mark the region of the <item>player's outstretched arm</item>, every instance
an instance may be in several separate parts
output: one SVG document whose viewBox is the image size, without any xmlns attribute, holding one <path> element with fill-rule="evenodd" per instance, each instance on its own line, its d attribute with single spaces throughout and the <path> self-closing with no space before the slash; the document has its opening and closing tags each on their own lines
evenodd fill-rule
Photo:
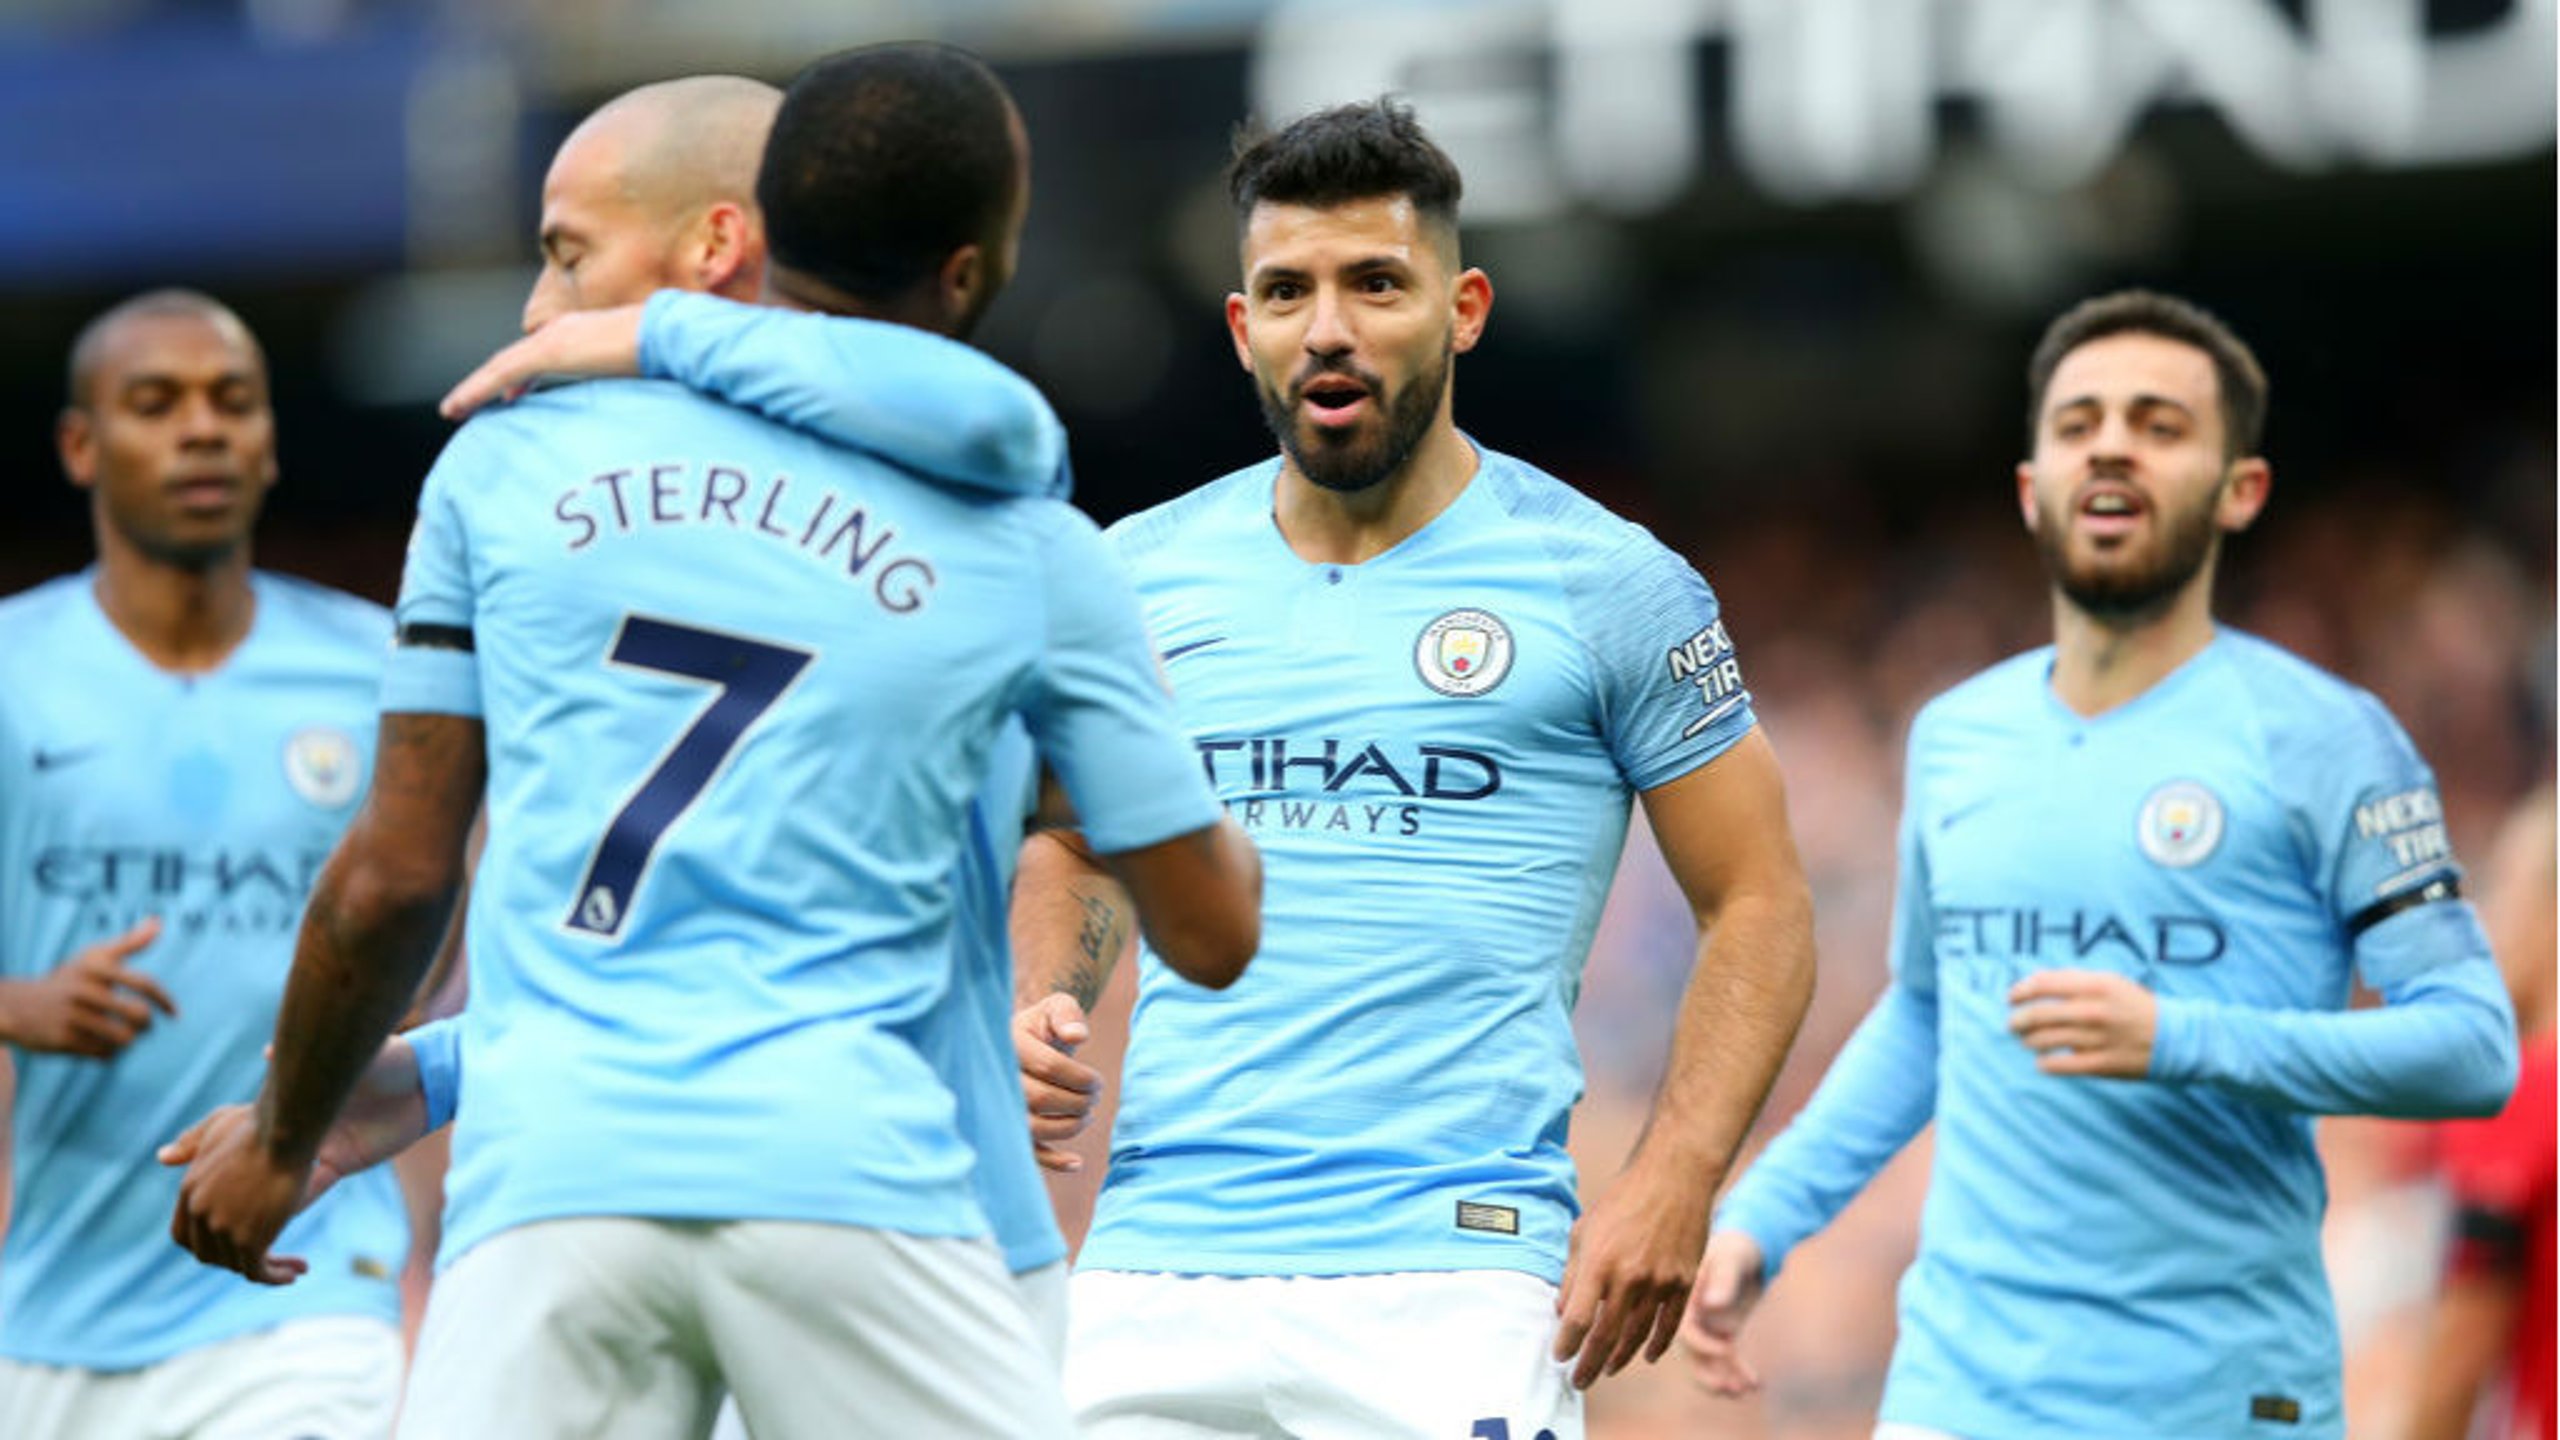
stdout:
<svg viewBox="0 0 2560 1440">
<path fill-rule="evenodd" d="M 319 878 L 305 913 L 276 1029 L 270 1073 L 255 1105 L 254 1120 L 200 1153 L 183 1179 L 171 1230 L 176 1241 L 201 1259 L 265 1283 L 285 1283 L 300 1265 L 267 1252 L 297 1204 L 334 1117 L 414 992 L 442 933 L 463 873 L 466 843 L 485 779 L 484 732 L 479 719 L 455 715 L 396 712 L 383 715 L 370 795 Z"/>
<path fill-rule="evenodd" d="M 1558 1359 L 1575 1359 L 1574 1383 L 1585 1387 L 1637 1358 L 1659 1359 L 1676 1335 L 1706 1239 L 1708 1208 L 1787 1053 L 1811 996 L 1814 974 L 1811 899 L 1788 825 L 1781 778 L 1768 740 L 1755 729 L 1711 762 L 1643 793 L 1647 819 L 1700 925 L 1701 942 L 1679 1017 L 1666 1073 L 1644 1135 L 1629 1165 L 1574 1228 L 1559 1305 Z"/>
<path fill-rule="evenodd" d="M 1719 1395 L 1738 1396 L 1756 1389 L 1760 1379 L 1739 1356 L 1739 1339 L 1754 1309 L 1793 1248 L 1827 1225 L 1927 1124 L 1934 1113 L 1938 1043 L 1934 994 L 1896 978 L 1834 1061 L 1805 1110 L 1754 1160 L 1717 1211 L 1681 1332 L 1698 1382 Z M 1897 929 L 1900 945 L 1926 944 L 1925 883 L 1906 852 Z M 1896 965 L 1926 974 L 1925 959 L 1902 955 Z"/>
<path fill-rule="evenodd" d="M 118 935 L 80 949 L 49 973 L 30 979 L 0 981 L 0 1042 L 31 1051 L 67 1054 L 100 1060 L 113 1059 L 151 1026 L 154 1010 L 174 1017 L 176 1004 L 155 979 L 125 963 L 158 939 L 163 922 L 149 916 Z"/>
<path fill-rule="evenodd" d="M 1064 496 L 1065 434 L 1051 407 L 1029 381 L 972 346 L 913 327 L 884 321 L 808 314 L 741 304 L 714 296 L 662 291 L 643 306 L 565 314 L 502 350 L 449 393 L 440 408 L 452 420 L 519 391 L 540 377 L 648 376 L 677 382 L 841 445 L 863 450 L 939 479 L 1008 494 Z"/>
</svg>

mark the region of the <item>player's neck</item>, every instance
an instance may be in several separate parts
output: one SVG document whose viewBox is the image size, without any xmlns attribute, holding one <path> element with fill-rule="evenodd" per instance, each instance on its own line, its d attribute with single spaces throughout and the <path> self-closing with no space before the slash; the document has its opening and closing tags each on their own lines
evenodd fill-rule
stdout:
<svg viewBox="0 0 2560 1440">
<path fill-rule="evenodd" d="M 918 287 L 901 295 L 882 299 L 858 296 L 822 280 L 779 264 L 767 263 L 761 292 L 764 303 L 779 308 L 904 324 L 936 334 L 949 335 L 948 317 L 929 287 Z"/>
<path fill-rule="evenodd" d="M 2138 698 L 2208 646 L 2216 633 L 2211 610 L 2211 567 L 2206 568 L 2160 610 L 2130 619 L 2094 616 L 2058 591 L 2054 592 L 2055 656 L 2050 684 L 2057 698 L 2078 715 L 2091 718 Z"/>
<path fill-rule="evenodd" d="M 201 570 L 154 559 L 119 538 L 104 538 L 101 547 L 94 594 L 109 621 L 152 665 L 181 674 L 205 673 L 219 667 L 246 636 L 254 619 L 255 600 L 250 581 L 250 556 L 246 544 Z"/>
<path fill-rule="evenodd" d="M 1445 410 L 1403 467 L 1378 483 L 1357 491 L 1335 491 L 1315 484 L 1299 473 L 1293 461 L 1284 461 L 1275 493 L 1275 522 L 1294 553 L 1310 563 L 1359 564 L 1386 552 L 1431 522 L 1462 494 L 1480 464 L 1476 451 L 1457 431 Z"/>
</svg>

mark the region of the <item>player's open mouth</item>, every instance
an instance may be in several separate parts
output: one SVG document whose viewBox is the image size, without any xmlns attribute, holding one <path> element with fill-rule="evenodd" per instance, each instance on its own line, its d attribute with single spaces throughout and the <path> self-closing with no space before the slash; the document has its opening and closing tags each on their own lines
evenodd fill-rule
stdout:
<svg viewBox="0 0 2560 1440">
<path fill-rule="evenodd" d="M 2075 512 L 2084 531 L 2098 538 L 2121 537 L 2138 528 L 2149 507 L 2139 491 L 2121 487 L 2103 486 L 2088 490 L 2081 496 Z"/>
<path fill-rule="evenodd" d="M 1325 377 L 1309 383 L 1300 389 L 1301 398 L 1318 424 L 1329 425 L 1347 424 L 1356 419 L 1369 399 L 1369 389 L 1355 381 L 1343 378 Z"/>
</svg>

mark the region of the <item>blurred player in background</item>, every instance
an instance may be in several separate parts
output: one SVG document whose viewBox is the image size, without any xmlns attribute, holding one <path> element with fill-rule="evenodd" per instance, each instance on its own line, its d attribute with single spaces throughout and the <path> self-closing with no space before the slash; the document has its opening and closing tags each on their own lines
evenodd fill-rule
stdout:
<svg viewBox="0 0 2560 1440">
<path fill-rule="evenodd" d="M 0 1026 L 17 1068 L 11 1165 L 16 1204 L 0 1263 L 0 1432 L 18 1440 L 142 1436 L 350 1439 L 388 1435 L 401 1386 L 400 1276 L 410 1240 L 390 1172 L 346 1186 L 298 1220 L 281 1242 L 309 1264 L 301 1284 L 280 1291 L 200 1266 L 166 1239 L 178 1179 L 151 1164 L 151 1151 L 198 1113 L 256 1092 L 307 891 L 365 792 L 390 617 L 364 600 L 251 569 L 251 532 L 278 465 L 261 347 L 233 312 L 201 294 L 167 289 L 131 298 L 90 322 L 74 345 L 58 440 L 65 471 L 90 494 L 98 564 L 0 603 Z"/>
<path fill-rule="evenodd" d="M 2378 701 L 2212 616 L 2220 538 L 2255 521 L 2272 481 L 2259 449 L 2267 386 L 2252 353 L 2220 321 L 2179 300 L 2132 290 L 2086 302 L 2053 322 L 2030 364 L 2031 455 L 2016 470 L 2018 507 L 2051 575 L 2056 643 L 1999 665 L 1933 701 L 1914 722 L 1907 765 L 1891 984 L 1803 1113 L 1747 1172 L 1721 1207 L 1683 1334 L 1710 1389 L 1737 1394 L 1757 1384 L 1734 1345 L 1753 1304 L 1794 1246 L 1823 1226 L 1934 1116 L 1938 1143 L 1918 1255 L 1905 1278 L 1879 1437 L 2341 1435 L 2340 1343 L 2319 1247 L 2324 1188 L 2311 1119 L 2318 1114 L 2454 1115 L 2494 1111 L 2515 1081 L 2514 1017 L 2448 846 L 2431 773 Z M 2356 978 L 2383 996 L 2382 1009 L 2345 1011 Z"/>
<path fill-rule="evenodd" d="M 405 1434 L 702 1434 L 724 1382 L 759 1435 L 1065 1435 L 1055 1383 L 978 1212 L 950 1097 L 902 1030 L 943 991 L 961 825 L 1007 715 L 1019 712 L 1144 903 L 1150 929 L 1206 982 L 1231 982 L 1254 946 L 1258 869 L 1249 841 L 1220 817 L 1167 713 L 1135 609 L 1090 526 L 1061 504 L 949 487 L 658 385 L 555 390 L 466 426 L 429 479 L 403 597 L 376 796 L 321 883 L 257 1119 L 192 1166 L 176 1227 L 208 1259 L 273 1276 L 269 1245 L 337 1105 L 382 1035 L 382 976 L 412 969 L 421 922 L 446 903 L 485 743 L 494 814 L 485 884 L 472 903 L 473 983 L 443 1273 L 423 1337 Z M 771 251 L 766 292 L 791 303 L 965 334 L 1009 276 L 1027 196 L 1027 150 L 1009 96 L 980 63 L 942 46 L 883 46 L 829 58 L 803 73 L 781 105 L 757 187 Z"/>
<path fill-rule="evenodd" d="M 1713 1191 L 1791 1036 L 1811 982 L 1809 913 L 1768 743 L 1757 734 L 1713 597 L 1691 569 L 1645 534 L 1521 463 L 1477 449 L 1450 419 L 1450 360 L 1480 336 L 1491 285 L 1458 262 L 1456 171 L 1401 109 L 1364 105 L 1315 117 L 1245 156 L 1236 173 L 1250 294 L 1229 302 L 1240 360 L 1257 376 L 1285 455 L 1116 528 L 1205 769 L 1274 859 L 1267 950 L 1237 988 L 1212 994 L 1148 960 L 1112 1174 L 1074 1286 L 1068 1382 L 1088 1435 L 1579 1435 L 1579 1385 L 1670 1343 Z M 1581 1084 L 1566 1012 L 1626 823 L 1629 791 L 1640 791 L 1675 871 L 1710 930 L 1653 1127 L 1629 1170 L 1577 1230 L 1563 1126 Z M 1055 831 L 1027 846 L 1015 917 L 1030 1067 L 1040 1128 L 1062 1140 L 1083 1124 L 1100 1079 L 1065 1053 L 1130 933 L 1127 895 Z M 652 371 L 691 373 L 738 401 L 849 441 L 824 319 L 767 314 L 738 337 L 701 356 L 650 315 Z M 475 399 L 548 365 L 629 363 L 537 337 L 464 388 Z"/>
<path fill-rule="evenodd" d="M 564 141 L 545 184 L 541 277 L 525 309 L 529 333 L 564 315 L 637 305 L 659 289 L 755 294 L 763 276 L 766 243 L 753 196 L 756 168 L 782 92 L 759 81 L 713 75 L 645 85 L 601 107 Z M 956 1097 L 962 1129 L 976 1155 L 974 1187 L 1046 1347 L 1062 1356 L 1066 1321 L 1066 1248 L 1034 1159 L 1009 1039 L 1013 971 L 1004 929 L 1013 863 L 1034 794 L 1036 769 L 1027 732 L 1008 726 L 971 813 L 957 878 L 953 990 L 909 1031 Z M 963 383 L 974 393 L 1003 395 L 1006 374 L 980 353 L 908 326 L 872 324 L 841 327 L 837 386 L 847 402 L 869 404 L 879 413 L 843 421 L 889 459 L 957 480 L 1004 479 L 1017 494 L 1062 492 L 1063 466 L 1054 421 L 1028 383 L 1016 382 L 1021 403 L 996 426 L 935 403 Z M 393 1038 L 341 1120 L 323 1165 L 334 1172 L 377 1164 L 450 1119 L 461 1074 L 460 1019 L 443 1020 Z M 756 336 L 727 334 L 718 308 L 662 305 L 657 324 L 728 364 L 753 363 Z M 249 1123 L 245 1105 L 207 1121 L 163 1158 L 187 1164 L 213 1126 Z M 555 371 L 562 329 L 500 361 Z M 991 450 L 1022 459 L 989 475 L 969 459 Z M 737 1430 L 735 1407 L 724 1408 L 720 1433 Z M 974 366 L 991 374 L 974 382 L 954 374 Z M 640 323 L 636 310 L 603 325 Z"/>
<path fill-rule="evenodd" d="M 2455 1208 L 2452 1258 L 2415 1373 L 2416 1397 L 2410 1440 L 2460 1440 L 2473 1433 L 2538 1440 L 2560 1436 L 2560 1401 L 2555 1400 L 2554 1312 L 2560 1312 L 2560 1289 L 2555 1289 L 2555 1181 L 2560 1181 L 2560 1102 L 2555 1101 L 2554 960 L 2560 917 L 2555 911 L 2555 822 L 2552 790 L 2546 785 L 2510 815 L 2487 866 L 2481 906 L 2515 1001 L 2524 1047 L 2519 1083 L 2506 1108 L 2493 1119 L 2449 1122 L 2438 1129 L 2439 1166 Z M 2475 1430 L 2475 1410 L 2492 1418 Z"/>
</svg>

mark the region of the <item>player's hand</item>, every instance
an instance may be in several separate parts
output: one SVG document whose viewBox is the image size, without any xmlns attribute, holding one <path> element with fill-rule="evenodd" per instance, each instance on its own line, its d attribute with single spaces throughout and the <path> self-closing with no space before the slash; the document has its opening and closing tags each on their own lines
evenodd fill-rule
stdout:
<svg viewBox="0 0 2560 1440">
<path fill-rule="evenodd" d="M 391 1037 L 360 1077 L 355 1090 L 323 1140 L 298 1208 L 306 1208 L 347 1176 L 389 1160 L 425 1135 L 427 1114 L 413 1048 L 397 1035 Z M 252 1107 L 240 1103 L 216 1109 L 158 1151 L 157 1158 L 166 1166 L 187 1166 L 236 1127 L 254 1123 Z"/>
<path fill-rule="evenodd" d="M 173 1018 L 178 1010 L 158 981 L 124 963 L 159 937 L 163 922 L 151 916 L 117 936 L 82 949 L 44 977 L 0 984 L 0 1034 L 25 1049 L 102 1059 L 114 1058 L 152 1025 L 154 1009 Z"/>
<path fill-rule="evenodd" d="M 2037 1055 L 2038 1070 L 2050 1075 L 2142 1079 L 2149 1073 L 2157 1027 L 2158 1003 L 2155 994 L 2128 976 L 2106 972 L 2055 970 L 2029 976 L 2011 988 L 2009 1029 Z"/>
<path fill-rule="evenodd" d="M 1710 1190 L 1678 1182 L 1666 1167 L 1648 1165 L 1641 1155 L 1571 1230 L 1567 1262 L 1558 1297 L 1559 1326 L 1553 1356 L 1575 1362 L 1573 1385 L 1586 1389 L 1605 1375 L 1616 1374 L 1641 1353 L 1648 1362 L 1659 1359 L 1676 1336 L 1705 1241 Z"/>
<path fill-rule="evenodd" d="M 1708 1391 L 1724 1397 L 1742 1397 L 1759 1389 L 1761 1377 L 1739 1356 L 1739 1335 L 1762 1294 L 1765 1283 L 1765 1258 L 1758 1242 L 1745 1232 L 1726 1229 L 1711 1232 L 1680 1330 L 1680 1340 L 1691 1356 L 1693 1377 Z"/>
<path fill-rule="evenodd" d="M 639 374 L 639 342 L 643 305 L 630 305 L 611 309 L 563 313 L 495 354 L 451 390 L 438 406 L 446 419 L 458 421 L 495 400 L 514 398 L 540 377 L 630 376 Z"/>
<path fill-rule="evenodd" d="M 302 1258 L 269 1254 L 269 1247 L 301 1203 L 310 1183 L 309 1167 L 279 1160 L 265 1143 L 247 1107 L 233 1107 L 244 1112 L 235 1116 L 220 1112 L 199 1123 L 192 1160 L 182 1181 L 170 1232 L 178 1244 L 206 1263 L 233 1271 L 259 1284 L 287 1285 L 308 1269 Z"/>
<path fill-rule="evenodd" d="M 1091 1034 L 1083 1007 L 1070 995 L 1055 992 L 1016 1013 L 1013 1034 L 1024 1087 L 1035 1154 L 1043 1168 L 1070 1173 L 1082 1169 L 1083 1159 L 1065 1146 L 1087 1128 L 1103 1087 L 1101 1072 L 1074 1059 L 1074 1052 Z"/>
</svg>

